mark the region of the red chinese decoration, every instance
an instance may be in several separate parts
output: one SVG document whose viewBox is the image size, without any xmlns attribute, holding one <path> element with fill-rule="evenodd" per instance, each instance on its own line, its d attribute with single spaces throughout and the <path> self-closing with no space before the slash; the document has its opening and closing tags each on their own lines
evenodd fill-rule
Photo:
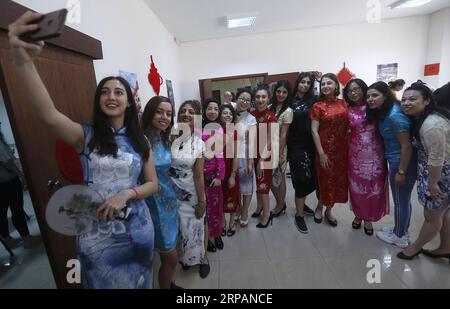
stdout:
<svg viewBox="0 0 450 309">
<path fill-rule="evenodd" d="M 440 63 L 436 63 L 434 64 L 430 64 L 425 66 L 424 75 L 425 76 L 430 76 L 439 75 L 440 71 Z"/>
<path fill-rule="evenodd" d="M 148 76 L 148 80 L 154 91 L 158 96 L 160 92 L 160 87 L 163 83 L 163 80 L 158 71 L 153 60 L 153 58 L 151 55 L 151 61 L 150 70 Z"/>
<path fill-rule="evenodd" d="M 59 139 L 56 142 L 56 158 L 58 167 L 61 173 L 67 180 L 73 184 L 83 184 L 83 173 L 81 163 L 79 159 L 78 155 L 74 149 L 63 141 Z"/>
<path fill-rule="evenodd" d="M 351 79 L 355 78 L 355 76 L 346 66 L 344 62 L 344 66 L 343 68 L 337 75 L 339 81 L 342 85 L 346 85 Z"/>
</svg>

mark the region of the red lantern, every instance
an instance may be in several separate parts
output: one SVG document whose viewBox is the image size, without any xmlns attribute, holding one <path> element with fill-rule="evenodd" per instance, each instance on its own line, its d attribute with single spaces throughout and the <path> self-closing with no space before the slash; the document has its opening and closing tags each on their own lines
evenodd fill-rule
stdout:
<svg viewBox="0 0 450 309">
<path fill-rule="evenodd" d="M 148 76 L 148 80 L 154 91 L 158 96 L 160 92 L 160 87 L 163 83 L 163 80 L 158 71 L 153 60 L 152 54 L 151 56 L 151 63 L 150 70 Z"/>
<path fill-rule="evenodd" d="M 338 79 L 341 84 L 345 86 L 351 79 L 355 78 L 355 76 L 346 66 L 344 62 L 344 66 L 341 70 L 337 75 Z"/>
</svg>

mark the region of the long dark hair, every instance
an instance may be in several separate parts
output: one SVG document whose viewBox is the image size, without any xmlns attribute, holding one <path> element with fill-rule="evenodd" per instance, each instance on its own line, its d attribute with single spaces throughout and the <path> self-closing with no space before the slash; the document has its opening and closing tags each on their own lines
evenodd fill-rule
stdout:
<svg viewBox="0 0 450 309">
<path fill-rule="evenodd" d="M 346 85 L 343 91 L 344 93 L 343 95 L 346 102 L 351 106 L 356 106 L 357 103 L 360 103 L 358 102 L 354 102 L 349 98 L 348 93 L 350 86 L 352 83 L 356 83 L 361 89 L 361 90 L 363 93 L 363 102 L 365 102 L 368 88 L 367 84 L 362 80 L 360 79 L 351 79 Z"/>
<path fill-rule="evenodd" d="M 124 78 L 120 77 L 110 76 L 101 80 L 96 90 L 94 101 L 93 126 L 94 131 L 92 139 L 89 143 L 88 146 L 90 152 L 96 151 L 100 156 L 112 155 L 117 158 L 118 147 L 115 141 L 114 135 L 108 118 L 101 109 L 100 104 L 100 98 L 102 94 L 102 90 L 106 82 L 113 80 L 118 80 L 124 87 L 127 94 L 128 106 L 125 111 L 124 125 L 126 128 L 126 135 L 129 139 L 135 151 L 141 155 L 145 162 L 149 156 L 149 148 L 139 124 L 136 105 L 129 83 Z"/>
<path fill-rule="evenodd" d="M 382 106 L 378 109 L 374 109 L 366 108 L 366 122 L 370 124 L 375 121 L 382 121 L 389 113 L 393 107 L 395 103 L 398 103 L 397 99 L 394 96 L 389 86 L 385 82 L 379 81 L 369 86 L 368 90 L 373 89 L 378 91 L 383 94 L 385 100 Z"/>
<path fill-rule="evenodd" d="M 155 129 L 152 122 L 155 115 L 157 109 L 161 103 L 169 103 L 172 108 L 172 113 L 169 127 L 164 131 L 160 133 L 161 140 L 164 146 L 170 148 L 170 140 L 171 130 L 173 126 L 174 122 L 174 108 L 171 102 L 167 97 L 161 96 L 155 96 L 149 100 L 146 105 L 143 114 L 141 118 L 141 126 L 144 133 L 149 140 L 153 148 L 156 142 L 153 135 L 154 135 Z"/>
<path fill-rule="evenodd" d="M 298 77 L 294 86 L 293 97 L 296 97 L 298 92 L 299 84 L 305 77 L 308 77 L 310 79 L 311 85 L 311 86 L 307 93 L 304 94 L 303 100 L 306 102 L 310 100 L 311 99 L 315 98 L 314 91 L 314 87 L 315 77 L 309 72 L 301 72 Z"/>
<path fill-rule="evenodd" d="M 289 107 L 290 107 L 292 100 L 292 88 L 290 84 L 287 80 L 281 80 L 279 81 L 278 81 L 274 88 L 274 92 L 270 101 L 270 110 L 275 114 L 277 118 L 281 115 L 282 115 L 285 110 Z M 282 87 L 283 87 L 287 90 L 288 94 L 286 99 L 285 100 L 282 104 L 282 106 L 279 112 L 277 114 L 276 112 L 278 101 L 276 95 L 277 90 Z"/>
<path fill-rule="evenodd" d="M 335 94 L 335 97 L 338 97 L 340 93 L 340 84 L 336 75 L 332 73 L 326 73 L 321 77 L 320 84 L 320 92 L 319 99 L 321 100 L 325 99 L 325 97 L 322 92 L 322 82 L 324 78 L 328 78 L 334 81 L 336 85 L 334 96 Z"/>
<path fill-rule="evenodd" d="M 442 106 L 436 104 L 435 98 L 431 90 L 422 82 L 416 82 L 406 89 L 404 93 L 408 91 L 412 90 L 420 92 L 424 100 L 430 101 L 429 103 L 425 108 L 421 115 L 418 117 L 410 117 L 412 122 L 411 131 L 412 135 L 418 140 L 420 140 L 420 130 L 424 122 L 429 115 L 437 113 L 450 120 L 450 111 Z"/>
</svg>

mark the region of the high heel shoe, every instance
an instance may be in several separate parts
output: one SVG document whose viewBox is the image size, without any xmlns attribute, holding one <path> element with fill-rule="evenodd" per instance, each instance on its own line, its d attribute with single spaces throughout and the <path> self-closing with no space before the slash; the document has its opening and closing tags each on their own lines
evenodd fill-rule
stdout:
<svg viewBox="0 0 450 309">
<path fill-rule="evenodd" d="M 208 240 L 207 251 L 210 252 L 216 252 L 216 250 L 217 250 L 215 246 L 211 240 Z"/>
<path fill-rule="evenodd" d="M 313 219 L 315 223 L 320 224 L 322 223 L 323 219 L 323 217 L 319 218 L 317 218 L 315 214 L 317 211 L 317 207 L 316 210 L 313 215 Z M 320 212 L 322 215 L 322 210 Z"/>
<path fill-rule="evenodd" d="M 263 210 L 262 208 L 259 212 L 257 212 L 255 211 L 251 216 L 252 218 L 256 218 L 260 216 Z"/>
<path fill-rule="evenodd" d="M 422 250 L 422 253 L 427 256 L 433 258 L 448 258 L 449 260 L 449 264 L 450 262 L 450 253 L 442 254 L 435 254 L 428 250 Z"/>
<path fill-rule="evenodd" d="M 332 220 L 328 217 L 326 210 L 325 213 L 325 218 L 328 224 L 333 227 L 336 227 L 337 225 L 338 224 L 336 219 Z"/>
<path fill-rule="evenodd" d="M 285 214 L 286 212 L 287 206 L 285 203 L 283 207 L 278 213 L 272 212 L 271 211 L 271 216 L 274 217 L 278 217 L 282 214 Z"/>
<path fill-rule="evenodd" d="M 270 223 L 272 226 L 273 222 L 273 215 L 270 215 L 270 216 L 267 222 L 265 223 L 267 224 L 262 224 L 261 222 L 256 225 L 257 228 L 267 228 Z"/>
<path fill-rule="evenodd" d="M 422 249 L 418 251 L 418 252 L 411 256 L 406 255 L 403 251 L 399 252 L 397 255 L 398 258 L 405 260 L 411 260 L 413 259 L 421 253 L 422 253 Z"/>
</svg>

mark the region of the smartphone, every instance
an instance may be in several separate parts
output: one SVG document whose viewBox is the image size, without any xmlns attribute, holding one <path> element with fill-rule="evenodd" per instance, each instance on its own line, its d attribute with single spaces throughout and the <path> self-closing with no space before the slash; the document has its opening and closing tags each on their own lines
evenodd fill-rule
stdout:
<svg viewBox="0 0 450 309">
<path fill-rule="evenodd" d="M 30 24 L 38 24 L 38 29 L 24 34 L 19 38 L 22 40 L 28 42 L 35 42 L 49 39 L 57 37 L 61 35 L 63 30 L 68 11 L 67 9 L 63 9 L 43 15 L 41 18 L 32 21 Z"/>
</svg>

